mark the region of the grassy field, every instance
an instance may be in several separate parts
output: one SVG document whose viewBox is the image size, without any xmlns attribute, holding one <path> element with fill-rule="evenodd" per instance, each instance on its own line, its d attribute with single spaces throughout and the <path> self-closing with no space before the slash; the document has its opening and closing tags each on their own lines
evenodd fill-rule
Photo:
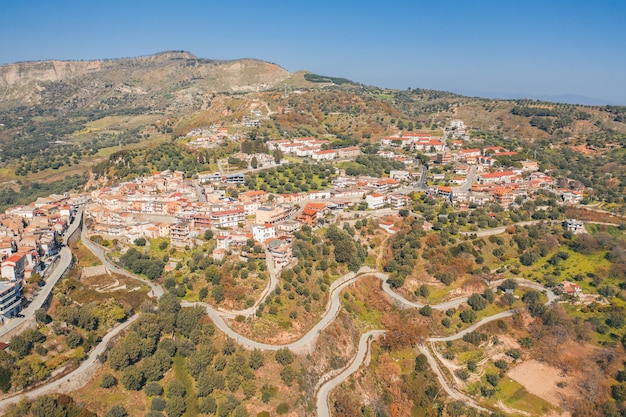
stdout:
<svg viewBox="0 0 626 417">
<path fill-rule="evenodd" d="M 533 415 L 543 416 L 556 409 L 550 403 L 530 393 L 519 383 L 505 376 L 500 381 L 496 395 L 493 398 L 501 400 L 509 407 L 529 413 Z"/>
<path fill-rule="evenodd" d="M 109 129 L 114 130 L 134 129 L 140 127 L 148 125 L 157 121 L 158 120 L 164 117 L 160 115 L 136 115 L 126 116 L 121 115 L 117 116 L 107 116 L 97 120 L 91 121 L 86 124 L 86 130 L 96 131 Z"/>
</svg>

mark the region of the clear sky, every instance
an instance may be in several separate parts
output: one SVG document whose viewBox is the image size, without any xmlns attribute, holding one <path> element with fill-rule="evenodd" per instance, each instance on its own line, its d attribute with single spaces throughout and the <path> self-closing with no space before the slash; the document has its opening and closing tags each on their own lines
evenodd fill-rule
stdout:
<svg viewBox="0 0 626 417">
<path fill-rule="evenodd" d="M 467 93 L 515 93 L 524 96 L 575 94 L 626 105 L 626 0 L 524 0 L 418 0 L 408 1 L 334 0 L 300 1 L 182 0 L 176 1 L 112 0 L 98 1 L 42 0 L 4 1 L 0 11 L 0 63 L 53 59 L 91 59 L 130 57 L 170 50 L 185 50 L 203 58 L 219 59 L 256 58 L 276 63 L 291 71 L 304 69 L 321 74 L 345 77 L 361 83 L 394 88 L 428 88 Z"/>
</svg>

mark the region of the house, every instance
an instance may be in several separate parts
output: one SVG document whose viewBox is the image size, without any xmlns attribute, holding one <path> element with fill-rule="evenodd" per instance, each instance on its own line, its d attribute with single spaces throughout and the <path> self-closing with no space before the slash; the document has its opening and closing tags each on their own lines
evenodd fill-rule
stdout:
<svg viewBox="0 0 626 417">
<path fill-rule="evenodd" d="M 237 227 L 241 224 L 245 224 L 245 212 L 244 207 L 240 206 L 234 209 L 213 211 L 210 214 L 210 220 L 212 227 L 218 228 L 219 227 Z"/>
<path fill-rule="evenodd" d="M 582 221 L 574 219 L 567 219 L 563 221 L 563 227 L 570 231 L 574 232 L 575 233 L 584 230 L 584 224 Z"/>
<path fill-rule="evenodd" d="M 449 127 L 450 129 L 459 130 L 464 130 L 466 127 L 463 121 L 459 119 L 454 119 L 449 121 Z"/>
<path fill-rule="evenodd" d="M 436 156 L 436 160 L 438 164 L 448 164 L 452 162 L 452 154 L 449 152 L 438 152 Z"/>
<path fill-rule="evenodd" d="M 569 190 L 556 190 L 559 192 L 562 199 L 564 203 L 570 204 L 574 204 L 579 203 L 582 201 L 583 197 L 583 193 L 579 191 Z"/>
<path fill-rule="evenodd" d="M 538 162 L 533 160 L 523 160 L 525 161 L 520 161 L 520 162 L 522 166 L 522 170 L 531 172 L 538 171 L 539 169 Z"/>
<path fill-rule="evenodd" d="M 314 225 L 317 221 L 317 217 L 318 211 L 314 210 L 307 205 L 302 212 L 298 215 L 296 219 L 301 222 L 308 225 Z"/>
<path fill-rule="evenodd" d="M 437 190 L 437 194 L 452 201 L 453 197 L 453 191 L 451 187 L 445 186 L 439 186 Z"/>
<path fill-rule="evenodd" d="M 496 202 L 503 207 L 507 207 L 514 202 L 515 198 L 514 193 L 513 195 L 512 189 L 503 187 L 495 187 L 497 188 L 493 191 L 493 195 Z"/>
<path fill-rule="evenodd" d="M 478 183 L 483 184 L 513 183 L 518 179 L 518 175 L 512 171 L 504 171 L 500 172 L 480 174 L 477 179 Z"/>
<path fill-rule="evenodd" d="M 273 259 L 276 268 L 280 268 L 288 265 L 292 257 L 292 248 L 291 244 L 284 241 L 280 239 L 273 239 L 268 243 L 267 248 Z"/>
<path fill-rule="evenodd" d="M 273 224 L 287 219 L 294 211 L 288 206 L 279 205 L 274 207 L 262 206 L 257 209 L 255 224 L 266 224 L 268 223 Z"/>
<path fill-rule="evenodd" d="M 441 141 L 437 140 L 421 140 L 412 144 L 412 148 L 416 151 L 431 152 L 443 152 L 445 149 L 445 143 Z"/>
<path fill-rule="evenodd" d="M 277 223 L 276 226 L 277 232 L 290 233 L 292 233 L 300 229 L 301 225 L 301 223 L 297 221 L 293 220 L 284 220 L 284 221 Z"/>
<path fill-rule="evenodd" d="M 330 199 L 331 197 L 331 192 L 327 190 L 322 190 L 320 191 L 311 191 L 308 196 L 310 200 L 323 199 Z"/>
<path fill-rule="evenodd" d="M 348 159 L 355 158 L 361 154 L 360 148 L 357 146 L 352 146 L 354 147 L 349 147 L 337 149 L 336 148 L 337 158 L 342 159 Z"/>
<path fill-rule="evenodd" d="M 276 230 L 273 224 L 266 224 L 264 225 L 255 225 L 252 229 L 253 239 L 258 242 L 262 243 L 269 239 L 275 238 L 276 234 Z"/>
<path fill-rule="evenodd" d="M 244 184 L 245 182 L 245 178 L 244 174 L 240 173 L 238 174 L 227 174 L 224 179 L 226 183 L 231 184 Z"/>
<path fill-rule="evenodd" d="M 170 241 L 172 246 L 183 247 L 191 243 L 191 223 L 186 220 L 181 220 L 176 223 L 170 226 Z"/>
<path fill-rule="evenodd" d="M 368 207 L 368 208 L 376 210 L 381 208 L 384 207 L 385 203 L 385 196 L 381 194 L 377 193 L 373 193 L 368 195 L 367 195 L 365 200 L 366 200 Z"/>
<path fill-rule="evenodd" d="M 0 315 L 3 321 L 6 319 L 13 317 L 21 310 L 21 294 L 23 286 L 23 281 L 20 279 L 16 281 L 0 281 Z"/>
<path fill-rule="evenodd" d="M 23 279 L 26 263 L 26 257 L 22 254 L 18 254 L 16 253 L 6 258 L 0 265 L 1 274 L 2 278 L 6 279 L 13 282 Z"/>
<path fill-rule="evenodd" d="M 313 160 L 317 161 L 330 160 L 337 158 L 337 151 L 333 150 L 322 150 L 314 152 L 313 152 L 312 156 L 311 156 Z"/>
<path fill-rule="evenodd" d="M 559 286 L 559 287 L 564 294 L 576 297 L 579 297 L 582 293 L 582 289 L 580 285 L 567 281 L 563 281 Z"/>
<path fill-rule="evenodd" d="M 411 198 L 405 195 L 395 193 L 388 196 L 388 203 L 391 208 L 395 209 L 399 209 L 410 206 L 411 202 Z"/>
<path fill-rule="evenodd" d="M 405 181 L 410 179 L 410 174 L 408 171 L 402 170 L 390 170 L 390 178 L 395 180 L 398 181 Z"/>
</svg>

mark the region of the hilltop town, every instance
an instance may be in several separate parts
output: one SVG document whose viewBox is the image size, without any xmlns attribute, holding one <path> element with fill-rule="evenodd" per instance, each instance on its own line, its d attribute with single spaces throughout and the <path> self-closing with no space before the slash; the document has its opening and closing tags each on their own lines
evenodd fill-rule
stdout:
<svg viewBox="0 0 626 417">
<path fill-rule="evenodd" d="M 131 71 L 139 84 L 135 87 L 107 79 L 96 100 L 83 89 L 58 106 L 68 112 L 67 123 L 44 124 L 57 108 L 18 106 L 22 89 L 9 89 L 15 105 L 1 117 L 2 177 L 0 227 L 0 408 L 10 416 L 47 415 L 61 409 L 72 415 L 176 417 L 200 415 L 242 416 L 503 415 L 545 416 L 615 415 L 626 406 L 624 311 L 626 258 L 624 233 L 623 108 L 595 108 L 520 100 L 513 102 L 472 99 L 430 90 L 391 91 L 308 73 L 292 74 L 262 61 L 208 62 L 180 52 L 128 61 L 100 62 L 91 73 L 81 64 L 68 65 L 74 83 L 86 85 L 99 70 L 102 77 L 117 77 L 117 71 Z M 148 84 L 152 73 L 172 72 L 172 94 Z M 68 90 L 64 78 L 27 97 Z M 188 75 L 188 71 L 209 71 L 211 65 L 223 72 L 216 80 Z M 262 71 L 248 82 L 246 68 Z M 227 83 L 236 74 L 236 87 Z"/>
</svg>

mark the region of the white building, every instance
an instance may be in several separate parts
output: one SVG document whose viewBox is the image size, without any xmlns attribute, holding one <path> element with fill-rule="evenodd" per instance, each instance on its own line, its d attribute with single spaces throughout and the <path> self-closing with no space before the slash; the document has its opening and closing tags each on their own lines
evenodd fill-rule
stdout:
<svg viewBox="0 0 626 417">
<path fill-rule="evenodd" d="M 13 282 L 7 281 L 0 281 L 0 315 L 4 319 L 13 317 L 20 311 L 21 303 L 22 279 Z"/>
<path fill-rule="evenodd" d="M 365 199 L 370 209 L 378 209 L 382 208 L 385 204 L 385 196 L 381 194 L 377 193 L 372 193 L 374 194 L 367 195 Z"/>
<path fill-rule="evenodd" d="M 258 242 L 262 243 L 269 239 L 276 238 L 276 231 L 275 227 L 271 224 L 266 224 L 264 225 L 257 225 L 252 228 L 253 239 Z"/>
</svg>

